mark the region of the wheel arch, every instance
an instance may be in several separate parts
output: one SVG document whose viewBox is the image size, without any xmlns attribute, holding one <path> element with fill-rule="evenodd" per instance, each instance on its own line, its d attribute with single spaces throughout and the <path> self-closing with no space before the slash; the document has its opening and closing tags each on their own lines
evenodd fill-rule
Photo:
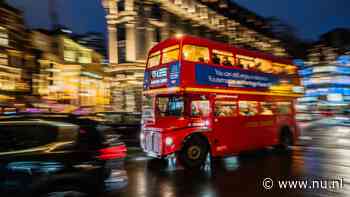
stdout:
<svg viewBox="0 0 350 197">
<path fill-rule="evenodd" d="M 193 132 L 187 135 L 184 139 L 181 145 L 180 151 L 186 143 L 194 137 L 198 137 L 202 139 L 207 143 L 208 147 L 208 151 L 212 152 L 211 151 L 211 144 L 207 136 L 202 133 L 204 132 L 202 132 L 196 131 L 198 132 Z"/>
</svg>

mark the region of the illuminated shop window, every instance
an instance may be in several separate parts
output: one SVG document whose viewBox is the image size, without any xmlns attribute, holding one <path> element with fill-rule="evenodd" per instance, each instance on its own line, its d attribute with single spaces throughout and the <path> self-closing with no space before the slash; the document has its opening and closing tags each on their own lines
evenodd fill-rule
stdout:
<svg viewBox="0 0 350 197">
<path fill-rule="evenodd" d="M 9 44 L 9 37 L 8 33 L 5 28 L 4 28 L 0 26 L 0 46 L 8 46 Z"/>
<path fill-rule="evenodd" d="M 196 100 L 191 102 L 191 116 L 205 116 L 203 117 L 209 116 L 210 109 L 210 105 L 208 100 Z"/>
<path fill-rule="evenodd" d="M 179 57 L 179 46 L 177 45 L 175 46 L 169 47 L 164 49 L 163 51 L 162 64 L 171 63 L 169 62 L 177 61 Z"/>
<path fill-rule="evenodd" d="M 64 60 L 68 62 L 75 62 L 76 60 L 76 52 L 71 50 L 65 50 L 64 53 Z"/>
<path fill-rule="evenodd" d="M 233 66 L 234 64 L 234 58 L 232 53 L 230 52 L 225 51 L 213 50 L 212 53 L 212 61 L 214 64 L 218 64 L 228 66 Z"/>
<path fill-rule="evenodd" d="M 261 108 L 261 112 L 260 115 L 271 115 L 275 114 L 273 112 L 273 103 L 271 102 L 261 102 L 260 104 Z"/>
<path fill-rule="evenodd" d="M 78 58 L 78 62 L 84 64 L 91 63 L 92 61 L 92 56 L 90 55 L 92 55 L 90 51 L 80 51 Z"/>
<path fill-rule="evenodd" d="M 6 54 L 0 53 L 0 65 L 3 66 L 7 66 L 8 64 L 8 55 Z"/>
<path fill-rule="evenodd" d="M 276 103 L 277 105 L 277 113 L 281 115 L 285 115 L 293 113 L 292 112 L 292 104 L 289 102 L 278 102 Z"/>
<path fill-rule="evenodd" d="M 197 46 L 193 45 L 184 45 L 183 48 L 183 56 L 184 60 L 195 62 L 199 62 L 208 63 L 209 59 L 209 49 L 206 47 Z"/>
<path fill-rule="evenodd" d="M 215 104 L 215 116 L 222 117 L 232 117 L 237 116 L 237 103 L 234 101 L 216 101 Z"/>
<path fill-rule="evenodd" d="M 258 102 L 254 101 L 239 101 L 239 114 L 242 116 L 253 116 L 258 114 Z"/>
<path fill-rule="evenodd" d="M 160 52 L 156 52 L 152 54 L 151 54 L 148 61 L 147 67 L 151 67 L 158 66 L 160 63 Z"/>
</svg>

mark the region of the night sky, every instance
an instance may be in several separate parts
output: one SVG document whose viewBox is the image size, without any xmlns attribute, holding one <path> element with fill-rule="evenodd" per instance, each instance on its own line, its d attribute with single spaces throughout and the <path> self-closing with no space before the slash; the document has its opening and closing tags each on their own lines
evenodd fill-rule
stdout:
<svg viewBox="0 0 350 197">
<path fill-rule="evenodd" d="M 291 25 L 296 29 L 299 36 L 304 39 L 312 40 L 316 40 L 319 35 L 337 27 L 346 27 L 350 28 L 350 0 L 233 0 L 262 16 L 267 17 L 274 16 Z M 83 33 L 88 31 L 105 32 L 105 27 L 104 12 L 99 0 L 56 0 L 58 14 L 61 24 L 71 29 L 76 33 Z M 47 0 L 6 0 L 10 4 L 25 11 L 25 16 L 27 24 L 31 27 L 36 28 L 46 28 L 50 26 L 50 22 L 48 16 L 48 5 Z"/>
</svg>

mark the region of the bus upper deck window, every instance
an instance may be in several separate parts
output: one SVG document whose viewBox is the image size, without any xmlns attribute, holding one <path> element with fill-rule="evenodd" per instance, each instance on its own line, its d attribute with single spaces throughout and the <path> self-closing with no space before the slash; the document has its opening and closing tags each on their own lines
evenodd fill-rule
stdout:
<svg viewBox="0 0 350 197">
<path fill-rule="evenodd" d="M 164 49 L 163 51 L 162 64 L 171 63 L 169 62 L 177 61 L 179 57 L 179 46 L 177 45 L 173 46 L 172 46 Z"/>
<path fill-rule="evenodd" d="M 212 62 L 215 64 L 220 64 L 226 66 L 233 66 L 234 64 L 234 58 L 232 53 L 230 52 L 217 50 L 213 50 L 212 53 Z"/>
<path fill-rule="evenodd" d="M 183 59 L 188 61 L 197 62 L 208 63 L 209 59 L 209 49 L 206 47 L 197 46 L 193 45 L 184 45 L 183 48 Z"/>
<path fill-rule="evenodd" d="M 244 69 L 253 69 L 255 66 L 255 62 L 254 58 L 246 56 L 241 55 L 237 55 L 237 62 L 238 66 Z"/>
<path fill-rule="evenodd" d="M 148 62 L 147 67 L 151 67 L 158 66 L 160 63 L 160 52 L 154 52 L 156 53 L 152 53 L 149 57 L 149 58 Z"/>
</svg>

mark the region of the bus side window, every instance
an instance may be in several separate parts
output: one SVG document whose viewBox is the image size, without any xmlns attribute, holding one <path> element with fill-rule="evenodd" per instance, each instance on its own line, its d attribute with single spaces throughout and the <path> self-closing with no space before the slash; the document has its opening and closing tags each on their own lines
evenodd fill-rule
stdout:
<svg viewBox="0 0 350 197">
<path fill-rule="evenodd" d="M 208 100 L 193 100 L 191 103 L 191 116 L 205 116 L 203 117 L 209 116 L 210 110 L 210 104 Z"/>
<path fill-rule="evenodd" d="M 212 61 L 214 64 L 218 64 L 226 66 L 233 66 L 234 62 L 234 58 L 232 53 L 227 51 L 215 50 L 215 48 L 212 52 Z"/>
<path fill-rule="evenodd" d="M 177 61 L 179 57 L 179 45 L 174 45 L 176 46 L 173 46 L 163 49 L 162 62 L 162 64 L 166 64 L 174 61 Z"/>
<path fill-rule="evenodd" d="M 239 101 L 239 114 L 242 116 L 254 116 L 258 114 L 258 103 L 255 101 Z"/>
<path fill-rule="evenodd" d="M 208 63 L 209 59 L 209 49 L 206 47 L 191 45 L 184 45 L 183 48 L 183 56 L 184 60 L 195 62 Z"/>
<path fill-rule="evenodd" d="M 275 103 L 277 104 L 277 113 L 281 115 L 287 115 L 292 113 L 292 106 L 291 102 L 279 102 Z"/>
<path fill-rule="evenodd" d="M 160 52 L 158 51 L 159 52 L 152 53 L 149 57 L 147 65 L 147 67 L 150 67 L 148 68 L 158 66 L 160 63 Z"/>
<path fill-rule="evenodd" d="M 237 106 L 236 102 L 232 101 L 216 101 L 215 104 L 215 116 L 220 117 L 233 117 L 237 116 Z"/>
<path fill-rule="evenodd" d="M 273 104 L 272 102 L 261 102 L 260 104 L 261 110 L 260 115 L 274 115 Z"/>
</svg>

